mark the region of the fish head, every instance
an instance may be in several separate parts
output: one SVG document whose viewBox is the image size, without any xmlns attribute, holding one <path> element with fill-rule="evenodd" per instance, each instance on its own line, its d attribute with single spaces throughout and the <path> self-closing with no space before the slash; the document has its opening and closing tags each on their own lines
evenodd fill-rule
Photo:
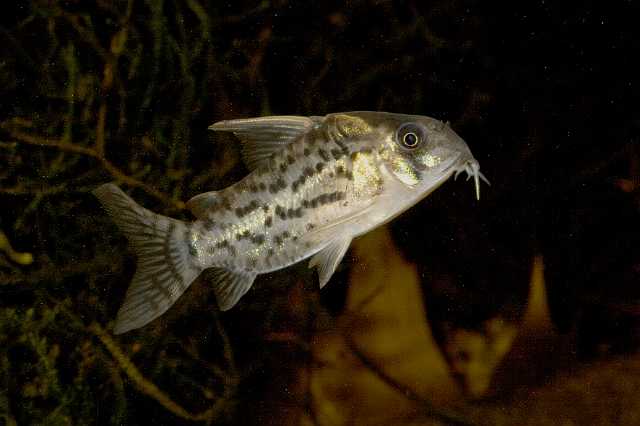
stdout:
<svg viewBox="0 0 640 426">
<path fill-rule="evenodd" d="M 477 199 L 480 195 L 480 179 L 490 184 L 480 171 L 479 163 L 474 157 L 465 141 L 446 123 L 430 117 L 424 116 L 397 114 L 382 112 L 352 112 L 347 115 L 363 122 L 354 128 L 367 129 L 368 138 L 378 151 L 381 159 L 388 171 L 410 191 L 417 193 L 428 193 L 452 175 L 456 176 L 463 171 L 467 173 L 468 179 L 474 178 Z"/>
</svg>

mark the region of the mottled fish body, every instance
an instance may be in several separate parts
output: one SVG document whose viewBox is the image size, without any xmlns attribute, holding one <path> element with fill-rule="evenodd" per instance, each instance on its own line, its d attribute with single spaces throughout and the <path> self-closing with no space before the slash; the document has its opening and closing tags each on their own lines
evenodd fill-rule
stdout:
<svg viewBox="0 0 640 426">
<path fill-rule="evenodd" d="M 198 220 L 188 223 L 152 213 L 138 205 L 113 184 L 106 184 L 95 190 L 96 195 L 129 239 L 138 255 L 138 267 L 116 322 L 115 332 L 120 333 L 143 326 L 166 311 L 204 269 L 214 268 L 214 288 L 221 310 L 231 309 L 250 288 L 256 275 L 280 269 L 310 257 L 310 267 L 317 267 L 321 287 L 327 283 L 354 238 L 390 220 L 422 199 L 451 176 L 462 171 L 475 178 L 476 190 L 479 198 L 479 180 L 484 178 L 466 143 L 446 124 L 428 117 L 375 112 L 350 112 L 317 117 L 282 116 L 223 121 L 210 126 L 211 130 L 233 132 L 243 142 L 243 158 L 252 172 L 239 182 L 223 190 L 199 194 L 186 204 Z"/>
</svg>

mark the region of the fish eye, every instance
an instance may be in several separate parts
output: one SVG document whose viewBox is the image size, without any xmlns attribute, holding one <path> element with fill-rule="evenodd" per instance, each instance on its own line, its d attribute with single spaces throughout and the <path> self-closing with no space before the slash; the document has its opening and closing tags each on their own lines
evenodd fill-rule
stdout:
<svg viewBox="0 0 640 426">
<path fill-rule="evenodd" d="M 417 135 L 413 132 L 409 132 L 404 134 L 403 138 L 403 142 L 405 146 L 411 148 L 418 144 L 418 140 L 419 140 Z"/>
<path fill-rule="evenodd" d="M 399 127 L 396 134 L 396 141 L 403 147 L 407 149 L 414 149 L 420 145 L 426 138 L 426 132 L 423 127 L 413 123 L 408 123 Z"/>
</svg>

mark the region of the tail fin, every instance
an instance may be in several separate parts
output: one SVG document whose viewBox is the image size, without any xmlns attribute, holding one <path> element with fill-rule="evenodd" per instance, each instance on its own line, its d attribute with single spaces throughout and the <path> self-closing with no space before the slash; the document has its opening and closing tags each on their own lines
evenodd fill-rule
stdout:
<svg viewBox="0 0 640 426">
<path fill-rule="evenodd" d="M 125 300 L 117 315 L 114 333 L 119 334 L 144 326 L 167 311 L 201 272 L 184 241 L 184 236 L 187 231 L 187 225 L 180 221 L 154 213 L 140 206 L 114 184 L 105 184 L 94 190 L 94 194 L 130 242 L 138 257 L 137 269 L 126 295 Z"/>
</svg>

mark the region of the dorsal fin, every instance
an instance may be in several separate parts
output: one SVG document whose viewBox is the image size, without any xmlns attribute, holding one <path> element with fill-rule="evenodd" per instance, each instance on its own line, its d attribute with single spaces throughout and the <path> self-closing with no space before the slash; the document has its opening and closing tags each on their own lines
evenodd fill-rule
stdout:
<svg viewBox="0 0 640 426">
<path fill-rule="evenodd" d="M 241 119 L 220 121 L 210 126 L 209 130 L 220 131 L 229 131 L 234 133 L 241 141 L 243 145 L 242 153 L 244 162 L 250 170 L 254 170 L 268 160 L 273 153 L 278 151 L 308 131 L 322 120 L 322 117 L 283 116 L 270 116 L 268 117 Z"/>
</svg>

